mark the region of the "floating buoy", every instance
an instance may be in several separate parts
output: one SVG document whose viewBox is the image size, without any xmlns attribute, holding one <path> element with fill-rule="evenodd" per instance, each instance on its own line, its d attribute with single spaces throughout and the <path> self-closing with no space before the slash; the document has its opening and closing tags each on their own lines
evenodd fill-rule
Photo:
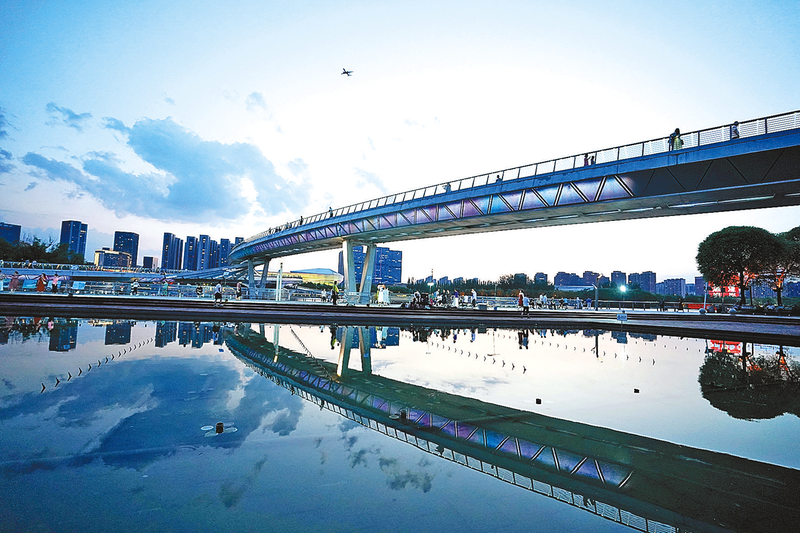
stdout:
<svg viewBox="0 0 800 533">
<path fill-rule="evenodd" d="M 224 429 L 224 425 L 223 422 L 218 422 L 215 427 L 215 430 L 217 434 L 223 433 Z"/>
</svg>

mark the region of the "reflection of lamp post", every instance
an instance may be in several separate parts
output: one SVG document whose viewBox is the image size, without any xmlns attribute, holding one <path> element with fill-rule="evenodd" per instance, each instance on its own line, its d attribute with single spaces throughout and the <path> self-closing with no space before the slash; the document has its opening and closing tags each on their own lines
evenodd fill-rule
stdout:
<svg viewBox="0 0 800 533">
<path fill-rule="evenodd" d="M 624 308 L 625 298 L 625 294 L 627 290 L 627 286 L 624 284 L 620 286 L 620 291 L 622 295 L 622 308 Z"/>
</svg>

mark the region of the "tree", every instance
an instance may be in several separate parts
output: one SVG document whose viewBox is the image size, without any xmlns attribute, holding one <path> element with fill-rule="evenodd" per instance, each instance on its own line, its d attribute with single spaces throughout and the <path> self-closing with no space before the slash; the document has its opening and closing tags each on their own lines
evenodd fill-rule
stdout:
<svg viewBox="0 0 800 533">
<path fill-rule="evenodd" d="M 707 282 L 719 286 L 737 285 L 740 290 L 740 304 L 745 305 L 745 292 L 750 283 L 768 269 L 768 265 L 776 262 L 783 252 L 785 247 L 782 239 L 761 228 L 745 226 L 730 226 L 710 235 L 699 245 L 696 259 L 698 268 Z"/>
<path fill-rule="evenodd" d="M 782 306 L 782 291 L 786 278 L 800 274 L 800 225 L 785 233 L 777 234 L 778 238 L 782 241 L 783 249 L 782 254 L 767 265 L 767 269 L 764 273 L 764 277 L 769 283 L 772 289 L 776 291 L 777 297 L 777 304 Z"/>
</svg>

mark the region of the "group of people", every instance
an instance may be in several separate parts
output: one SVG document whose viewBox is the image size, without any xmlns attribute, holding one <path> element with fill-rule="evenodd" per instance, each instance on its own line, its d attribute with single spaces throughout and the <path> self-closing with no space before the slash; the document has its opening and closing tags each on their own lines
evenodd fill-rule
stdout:
<svg viewBox="0 0 800 533">
<path fill-rule="evenodd" d="M 46 292 L 49 283 L 52 292 L 56 294 L 59 290 L 59 284 L 61 280 L 56 273 L 52 277 L 48 277 L 46 273 L 41 273 L 36 279 L 36 284 L 35 288 L 36 292 Z M 26 278 L 20 275 L 18 271 L 15 271 L 10 277 L 7 285 L 9 291 L 14 292 L 21 289 Z M 4 290 L 6 276 L 0 272 L 0 291 Z"/>
</svg>

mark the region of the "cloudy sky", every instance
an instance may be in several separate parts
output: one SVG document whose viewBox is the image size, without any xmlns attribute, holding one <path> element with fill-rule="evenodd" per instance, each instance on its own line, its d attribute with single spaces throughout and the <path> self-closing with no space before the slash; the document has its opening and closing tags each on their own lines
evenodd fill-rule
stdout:
<svg viewBox="0 0 800 533">
<path fill-rule="evenodd" d="M 466 2 L 319 2 L 193 1 L 157 2 L 0 0 L 0 221 L 23 225 L 23 234 L 57 238 L 61 220 L 76 219 L 89 225 L 88 257 L 99 246 L 111 246 L 115 229 L 140 233 L 140 254 L 159 257 L 163 232 L 219 238 L 246 237 L 283 222 L 385 194 L 506 168 L 667 135 L 676 127 L 688 131 L 800 109 L 800 4 L 795 1 Z M 659 278 L 695 276 L 696 245 L 710 233 L 732 224 L 749 224 L 780 232 L 800 224 L 800 207 L 539 229 L 393 244 L 404 253 L 403 277 L 460 276 L 493 279 L 502 274 L 592 270 L 602 272 L 655 270 Z M 283 259 L 285 268 L 337 267 L 335 251 Z M 354 71 L 351 77 L 340 75 L 343 67 Z"/>
</svg>

